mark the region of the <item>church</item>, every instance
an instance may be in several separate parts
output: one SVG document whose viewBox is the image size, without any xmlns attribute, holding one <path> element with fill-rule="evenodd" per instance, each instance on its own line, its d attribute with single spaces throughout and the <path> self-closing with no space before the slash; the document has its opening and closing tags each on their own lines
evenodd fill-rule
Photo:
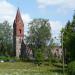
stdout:
<svg viewBox="0 0 75 75">
<path fill-rule="evenodd" d="M 24 25 L 23 21 L 21 17 L 20 11 L 18 8 L 16 15 L 13 25 L 13 44 L 14 56 L 17 56 L 15 57 L 20 58 L 21 55 L 22 58 L 26 58 L 24 57 L 31 59 L 33 59 L 33 53 L 31 48 L 29 48 L 29 46 L 25 44 L 24 40 L 25 42 L 24 37 Z M 62 50 L 60 47 L 60 50 L 59 48 L 57 52 L 57 48 L 53 49 L 52 48 L 52 52 L 53 56 L 55 51 L 56 54 L 58 51 L 59 55 L 58 58 L 60 56 L 61 58 L 62 54 Z M 58 55 L 58 54 L 57 53 L 57 55 Z"/>
<path fill-rule="evenodd" d="M 13 25 L 13 50 L 15 51 L 15 55 L 18 59 L 20 56 L 32 57 L 32 51 L 24 42 L 24 25 L 23 21 L 21 17 L 20 10 L 18 8 L 17 12 Z"/>
</svg>

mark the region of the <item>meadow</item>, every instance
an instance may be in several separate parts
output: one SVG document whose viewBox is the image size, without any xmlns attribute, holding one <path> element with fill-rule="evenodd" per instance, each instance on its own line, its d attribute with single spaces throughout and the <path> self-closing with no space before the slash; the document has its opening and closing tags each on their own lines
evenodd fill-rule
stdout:
<svg viewBox="0 0 75 75">
<path fill-rule="evenodd" d="M 62 71 L 61 73 L 61 68 L 58 68 L 52 65 L 53 64 L 49 65 L 41 65 L 39 66 L 33 63 L 23 62 L 13 62 L 15 63 L 7 62 L 3 62 L 5 63 L 0 63 L 0 75 L 63 75 Z M 65 73 L 65 75 L 66 75 L 66 74 Z"/>
</svg>

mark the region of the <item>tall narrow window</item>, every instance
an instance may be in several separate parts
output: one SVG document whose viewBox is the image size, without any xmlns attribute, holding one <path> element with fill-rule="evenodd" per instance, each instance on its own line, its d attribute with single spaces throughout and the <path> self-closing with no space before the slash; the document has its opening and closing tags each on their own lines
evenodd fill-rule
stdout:
<svg viewBox="0 0 75 75">
<path fill-rule="evenodd" d="M 20 35 L 21 33 L 21 29 L 19 29 Z"/>
</svg>

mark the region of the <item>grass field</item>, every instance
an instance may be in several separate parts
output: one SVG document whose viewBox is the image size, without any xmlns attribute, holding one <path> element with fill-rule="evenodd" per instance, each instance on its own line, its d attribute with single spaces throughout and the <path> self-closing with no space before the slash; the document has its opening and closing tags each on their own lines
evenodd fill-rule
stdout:
<svg viewBox="0 0 75 75">
<path fill-rule="evenodd" d="M 50 70 L 53 70 L 58 69 L 52 65 L 49 66 L 45 65 L 38 66 L 32 63 L 24 62 L 13 62 L 15 63 L 3 62 L 5 63 L 0 63 L 0 75 L 64 75 L 60 72 L 54 72 Z"/>
</svg>

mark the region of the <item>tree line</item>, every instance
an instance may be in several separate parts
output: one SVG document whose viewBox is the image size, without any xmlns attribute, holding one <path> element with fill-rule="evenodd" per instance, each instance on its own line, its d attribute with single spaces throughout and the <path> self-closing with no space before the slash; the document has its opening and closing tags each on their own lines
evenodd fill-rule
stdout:
<svg viewBox="0 0 75 75">
<path fill-rule="evenodd" d="M 52 37 L 50 23 L 48 19 L 44 19 L 41 18 L 37 19 L 33 19 L 29 24 L 28 23 L 29 29 L 27 36 L 25 38 L 26 44 L 30 45 L 29 46 L 33 51 L 33 56 L 34 56 L 36 61 L 39 62 L 41 61 L 42 62 L 47 59 L 49 61 L 51 61 L 52 57 L 51 50 L 54 46 L 53 40 Z M 65 26 L 61 31 L 61 34 L 63 31 L 63 47 L 65 56 L 64 60 L 65 58 L 65 63 L 69 63 L 71 61 L 75 60 L 75 53 L 74 55 L 75 51 L 75 15 L 74 13 L 72 21 L 68 21 Z M 13 50 L 13 36 L 12 38 L 13 34 L 13 30 L 10 24 L 6 21 L 2 22 L 4 23 L 0 23 L 0 56 L 4 55 L 7 56 L 13 56 L 14 51 Z"/>
</svg>

